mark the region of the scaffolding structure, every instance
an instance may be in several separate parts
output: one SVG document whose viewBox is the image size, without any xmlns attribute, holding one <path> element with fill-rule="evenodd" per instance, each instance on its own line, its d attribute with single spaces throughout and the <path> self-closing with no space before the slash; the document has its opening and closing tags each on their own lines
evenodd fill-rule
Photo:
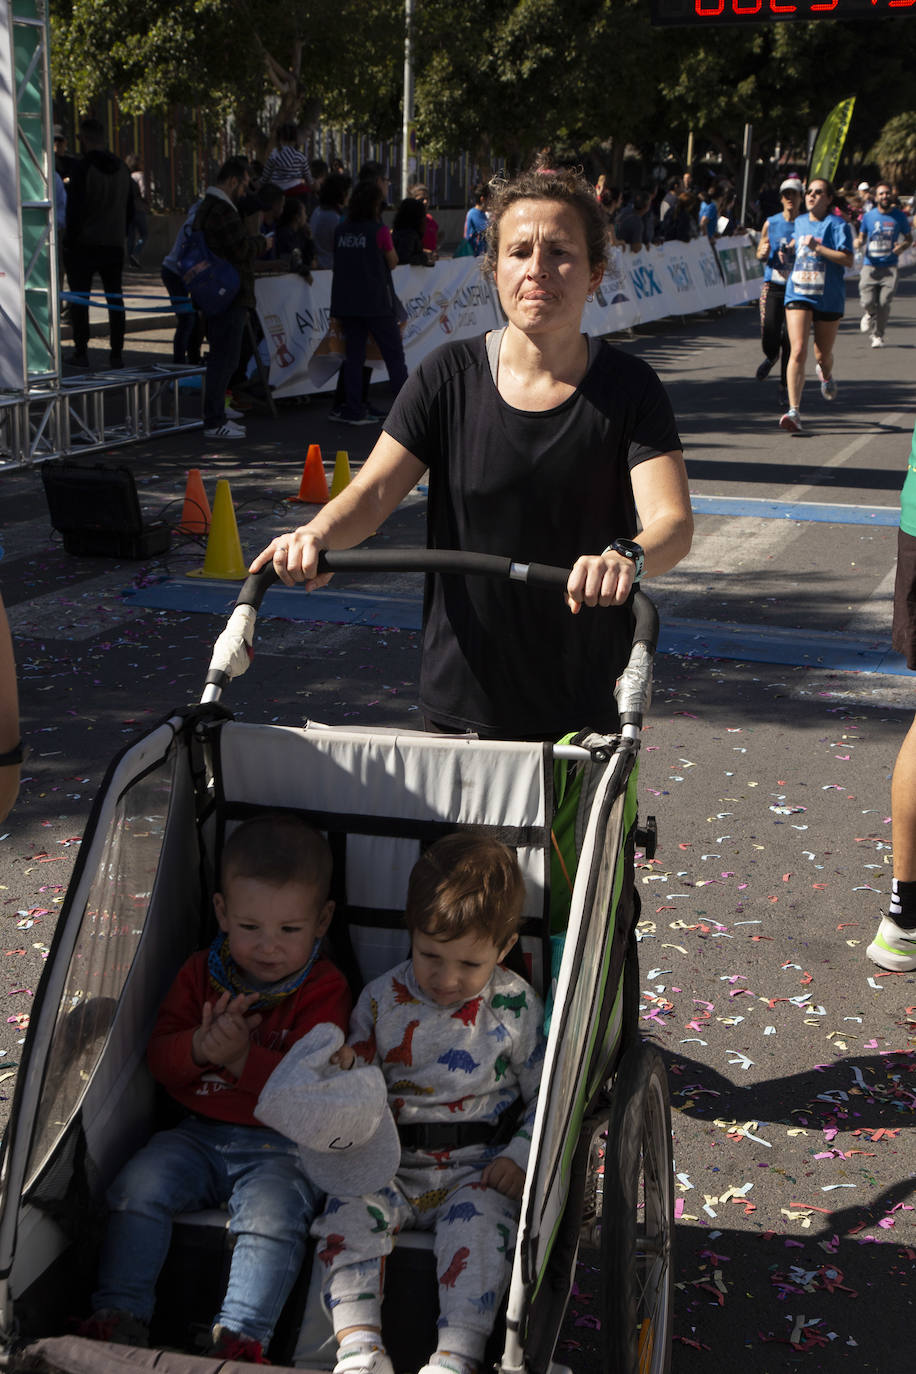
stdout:
<svg viewBox="0 0 916 1374">
<path fill-rule="evenodd" d="M 62 379 L 60 360 L 59 282 L 48 0 L 0 0 L 0 461 L 26 463 L 123 444 L 201 425 L 200 418 L 181 415 L 182 383 L 203 369 L 151 366 Z"/>
<path fill-rule="evenodd" d="M 183 383 L 202 376 L 204 367 L 153 365 L 65 379 L 45 385 L 36 384 L 21 394 L 0 393 L 0 460 L 26 464 L 61 456 L 85 453 L 201 427 L 201 418 L 182 413 Z"/>
</svg>

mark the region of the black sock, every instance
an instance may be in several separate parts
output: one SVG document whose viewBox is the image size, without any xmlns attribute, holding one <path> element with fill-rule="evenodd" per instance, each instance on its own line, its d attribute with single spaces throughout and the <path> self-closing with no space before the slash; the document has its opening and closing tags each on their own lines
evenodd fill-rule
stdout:
<svg viewBox="0 0 916 1374">
<path fill-rule="evenodd" d="M 916 929 L 916 880 L 910 881 L 903 881 L 893 877 L 892 882 L 892 893 L 889 908 L 889 916 L 901 928 L 907 930 Z"/>
</svg>

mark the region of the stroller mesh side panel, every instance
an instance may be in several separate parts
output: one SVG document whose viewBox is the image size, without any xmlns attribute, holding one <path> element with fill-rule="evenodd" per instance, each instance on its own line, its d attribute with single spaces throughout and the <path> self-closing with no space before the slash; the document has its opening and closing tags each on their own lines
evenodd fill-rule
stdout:
<svg viewBox="0 0 916 1374">
<path fill-rule="evenodd" d="M 28 1172 L 33 1176 L 73 1114 L 101 1060 L 125 984 L 145 928 L 160 855 L 164 844 L 167 816 L 173 785 L 174 757 L 129 785 L 118 799 L 84 904 L 72 907 L 67 918 L 77 926 L 45 1070 L 44 1090 L 38 1109 Z"/>
<path fill-rule="evenodd" d="M 157 1011 L 182 962 L 201 944 L 200 924 L 202 901 L 199 880 L 194 798 L 189 769 L 178 766 L 170 801 L 163 843 L 139 947 L 126 980 L 104 1054 L 85 1096 L 83 1115 L 88 1153 L 106 1182 L 150 1135 L 153 1081 L 146 1066 L 145 1051 Z M 178 765 L 187 760 L 184 750 Z"/>
<path fill-rule="evenodd" d="M 403 930 L 385 928 L 388 914 L 392 928 L 400 925 L 409 874 L 424 844 L 458 826 L 489 827 L 516 850 L 526 883 L 525 915 L 541 923 L 544 915 L 545 851 L 549 841 L 547 814 L 549 791 L 542 746 L 528 743 L 459 740 L 419 735 L 366 735 L 311 726 L 305 729 L 253 726 L 231 721 L 220 728 L 218 778 L 227 815 L 239 814 L 238 807 L 292 807 L 305 811 L 320 828 L 346 834 L 346 903 L 352 914 L 351 937 L 363 980 L 372 978 L 406 956 L 407 940 Z M 535 956 L 532 978 L 543 987 L 541 960 Z M 360 912 L 373 913 L 378 917 L 360 922 Z"/>
</svg>

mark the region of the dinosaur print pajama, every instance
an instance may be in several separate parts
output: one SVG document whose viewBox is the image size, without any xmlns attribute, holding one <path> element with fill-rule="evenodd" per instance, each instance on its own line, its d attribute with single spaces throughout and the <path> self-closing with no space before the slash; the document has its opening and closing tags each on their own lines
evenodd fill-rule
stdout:
<svg viewBox="0 0 916 1374">
<path fill-rule="evenodd" d="M 525 1170 L 544 1050 L 542 1004 L 530 986 L 516 975 L 498 967 L 481 993 L 458 1007 L 439 1007 L 418 988 L 409 960 L 366 986 L 352 1015 L 349 1041 L 361 1062 L 380 1066 L 387 1081 L 389 1103 L 400 1129 L 421 1125 L 449 1128 L 462 1123 L 495 1128 L 503 1112 L 521 1098 L 525 1110 L 513 1135 L 505 1141 L 423 1149 L 402 1147 L 401 1166 L 391 1186 L 361 1198 L 329 1196 L 323 1215 L 312 1224 L 323 1274 L 323 1296 L 336 1330 L 378 1325 L 382 1264 L 399 1229 L 433 1230 L 440 1309 L 440 1323 L 486 1339 L 510 1276 L 520 1204 L 479 1182 L 487 1163 L 503 1154 Z"/>
</svg>

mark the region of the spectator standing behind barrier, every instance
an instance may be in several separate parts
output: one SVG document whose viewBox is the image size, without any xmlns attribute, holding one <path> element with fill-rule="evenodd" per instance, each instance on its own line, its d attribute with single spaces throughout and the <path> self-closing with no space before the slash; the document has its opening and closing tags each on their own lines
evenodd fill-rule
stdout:
<svg viewBox="0 0 916 1374">
<path fill-rule="evenodd" d="M 290 269 L 309 271 L 315 260 L 315 246 L 309 231 L 305 202 L 297 198 L 286 198 L 276 228 L 276 245 L 278 258 L 289 262 Z"/>
<path fill-rule="evenodd" d="M 856 247 L 865 247 L 865 255 L 859 278 L 859 295 L 862 312 L 860 328 L 863 333 L 871 333 L 871 347 L 885 346 L 885 333 L 897 284 L 899 256 L 913 241 L 910 221 L 903 211 L 894 206 L 892 188 L 882 181 L 876 188 L 876 206 L 863 214 Z"/>
<path fill-rule="evenodd" d="M 785 320 L 785 292 L 791 254 L 786 254 L 786 245 L 794 238 L 794 223 L 800 207 L 804 188 L 800 179 L 792 177 L 783 181 L 780 187 L 782 211 L 767 218 L 762 229 L 756 252 L 757 259 L 764 263 L 764 281 L 759 302 L 762 347 L 765 357 L 756 370 L 756 380 L 765 380 L 777 360 L 781 357 L 781 404 L 784 409 L 788 406 L 787 375 L 789 352 L 788 335 Z"/>
<path fill-rule="evenodd" d="M 698 198 L 693 191 L 679 193 L 675 209 L 666 216 L 662 223 L 662 236 L 665 242 L 678 241 L 687 243 L 699 236 L 697 217 Z"/>
<path fill-rule="evenodd" d="M 249 310 L 255 305 L 253 264 L 267 245 L 263 236 L 249 233 L 239 213 L 238 202 L 247 191 L 249 180 L 248 166 L 244 159 L 234 157 L 227 160 L 219 170 L 215 184 L 208 187 L 193 221 L 193 229 L 202 231 L 210 251 L 231 263 L 239 273 L 240 285 L 238 294 L 228 308 L 216 315 L 207 315 L 207 328 L 209 344 L 205 380 L 204 415 L 204 437 L 232 440 L 245 438 L 245 429 L 226 415 L 225 400 L 226 387 L 239 362 L 243 335 Z"/>
<path fill-rule="evenodd" d="M 643 246 L 648 246 L 651 242 L 650 232 L 646 220 L 650 197 L 648 191 L 638 190 L 633 195 L 631 203 L 622 210 L 616 221 L 615 230 L 617 239 L 620 243 L 629 246 L 631 252 L 639 252 Z"/>
<path fill-rule="evenodd" d="M 146 182 L 139 155 L 132 153 L 124 160 L 131 174 L 131 189 L 133 209 L 132 219 L 128 230 L 127 241 L 128 260 L 135 269 L 140 269 L 141 265 L 140 257 L 148 236 L 148 198 Z"/>
<path fill-rule="evenodd" d="M 161 278 L 170 298 L 176 317 L 176 331 L 173 339 L 172 362 L 178 365 L 200 364 L 203 325 L 201 316 L 192 303 L 180 273 L 179 258 L 183 248 L 187 231 L 191 228 L 201 202 L 199 197 L 192 206 L 169 252 L 163 260 L 161 267 Z"/>
<path fill-rule="evenodd" d="M 481 183 L 474 190 L 474 203 L 467 213 L 464 228 L 464 242 L 469 245 L 469 251 L 475 256 L 479 256 L 484 253 L 486 246 L 486 235 L 488 220 L 486 207 L 489 195 L 489 187 Z"/>
<path fill-rule="evenodd" d="M 378 180 L 358 182 L 350 198 L 347 216 L 336 230 L 330 314 L 341 321 L 346 341 L 346 357 L 343 370 L 345 401 L 337 419 L 342 423 L 358 425 L 378 423 L 380 418 L 362 400 L 362 373 L 368 336 L 372 335 L 384 359 L 393 393 L 397 395 L 408 376 L 398 320 L 398 303 L 390 272 L 398 262 L 390 231 L 380 220 L 384 195 Z"/>
<path fill-rule="evenodd" d="M 329 269 L 333 267 L 334 253 L 334 236 L 344 210 L 351 182 L 349 176 L 333 173 L 327 176 L 320 189 L 318 205 L 310 217 L 309 226 L 315 246 L 317 269 Z"/>
<path fill-rule="evenodd" d="M 424 249 L 423 242 L 425 226 L 425 212 L 420 201 L 408 195 L 400 204 L 395 214 L 392 226 L 392 240 L 397 256 L 398 265 L 419 265 L 432 266 L 435 256 Z"/>
<path fill-rule="evenodd" d="M 916 971 L 916 722 L 915 718 L 899 750 L 892 777 L 891 808 L 893 863 L 892 891 L 887 915 L 882 918 L 874 940 L 867 949 L 867 957 L 880 967 L 896 972 Z M 916 670 L 916 434 L 914 430 L 907 472 L 902 491 L 893 621 L 893 648 L 904 656 L 910 669 Z"/>
<path fill-rule="evenodd" d="M 3 599 L 0 594 L 0 823 L 4 820 L 12 808 L 18 793 L 22 758 L 16 673 L 13 646 Z"/>
<path fill-rule="evenodd" d="M 800 405 L 805 378 L 808 338 L 813 322 L 814 348 L 822 396 L 830 402 L 837 396 L 837 385 L 833 373 L 833 350 L 845 303 L 844 269 L 853 266 L 853 237 L 851 227 L 842 217 L 831 213 L 834 192 L 832 182 L 816 177 L 806 191 L 807 212 L 797 215 L 793 239 L 786 247 L 794 250 L 795 256 L 786 289 L 785 302 L 791 353 L 787 374 L 789 408 L 779 422 L 782 429 L 793 434 L 801 432 Z"/>
<path fill-rule="evenodd" d="M 307 197 L 311 192 L 310 176 L 311 172 L 309 158 L 297 147 L 298 131 L 296 123 L 284 122 L 277 126 L 275 133 L 276 146 L 268 157 L 257 183 L 262 187 L 271 184 L 278 186 L 287 196 Z"/>
<path fill-rule="evenodd" d="M 74 348 L 66 360 L 77 367 L 89 368 L 88 344 L 90 335 L 88 298 L 95 273 L 100 276 L 109 308 L 109 365 L 114 368 L 122 367 L 125 324 L 122 284 L 125 239 L 132 221 L 133 203 L 130 173 L 125 163 L 106 147 L 103 126 L 95 118 L 86 118 L 80 124 L 80 141 L 84 156 L 71 164 L 66 216 L 65 263 L 70 291 L 86 298 L 86 303 L 71 302 L 71 318 Z"/>
<path fill-rule="evenodd" d="M 428 252 L 434 254 L 438 253 L 440 234 L 438 223 L 429 211 L 429 191 L 426 185 L 418 183 L 408 188 L 408 196 L 421 202 L 424 210 L 423 248 Z"/>
</svg>

